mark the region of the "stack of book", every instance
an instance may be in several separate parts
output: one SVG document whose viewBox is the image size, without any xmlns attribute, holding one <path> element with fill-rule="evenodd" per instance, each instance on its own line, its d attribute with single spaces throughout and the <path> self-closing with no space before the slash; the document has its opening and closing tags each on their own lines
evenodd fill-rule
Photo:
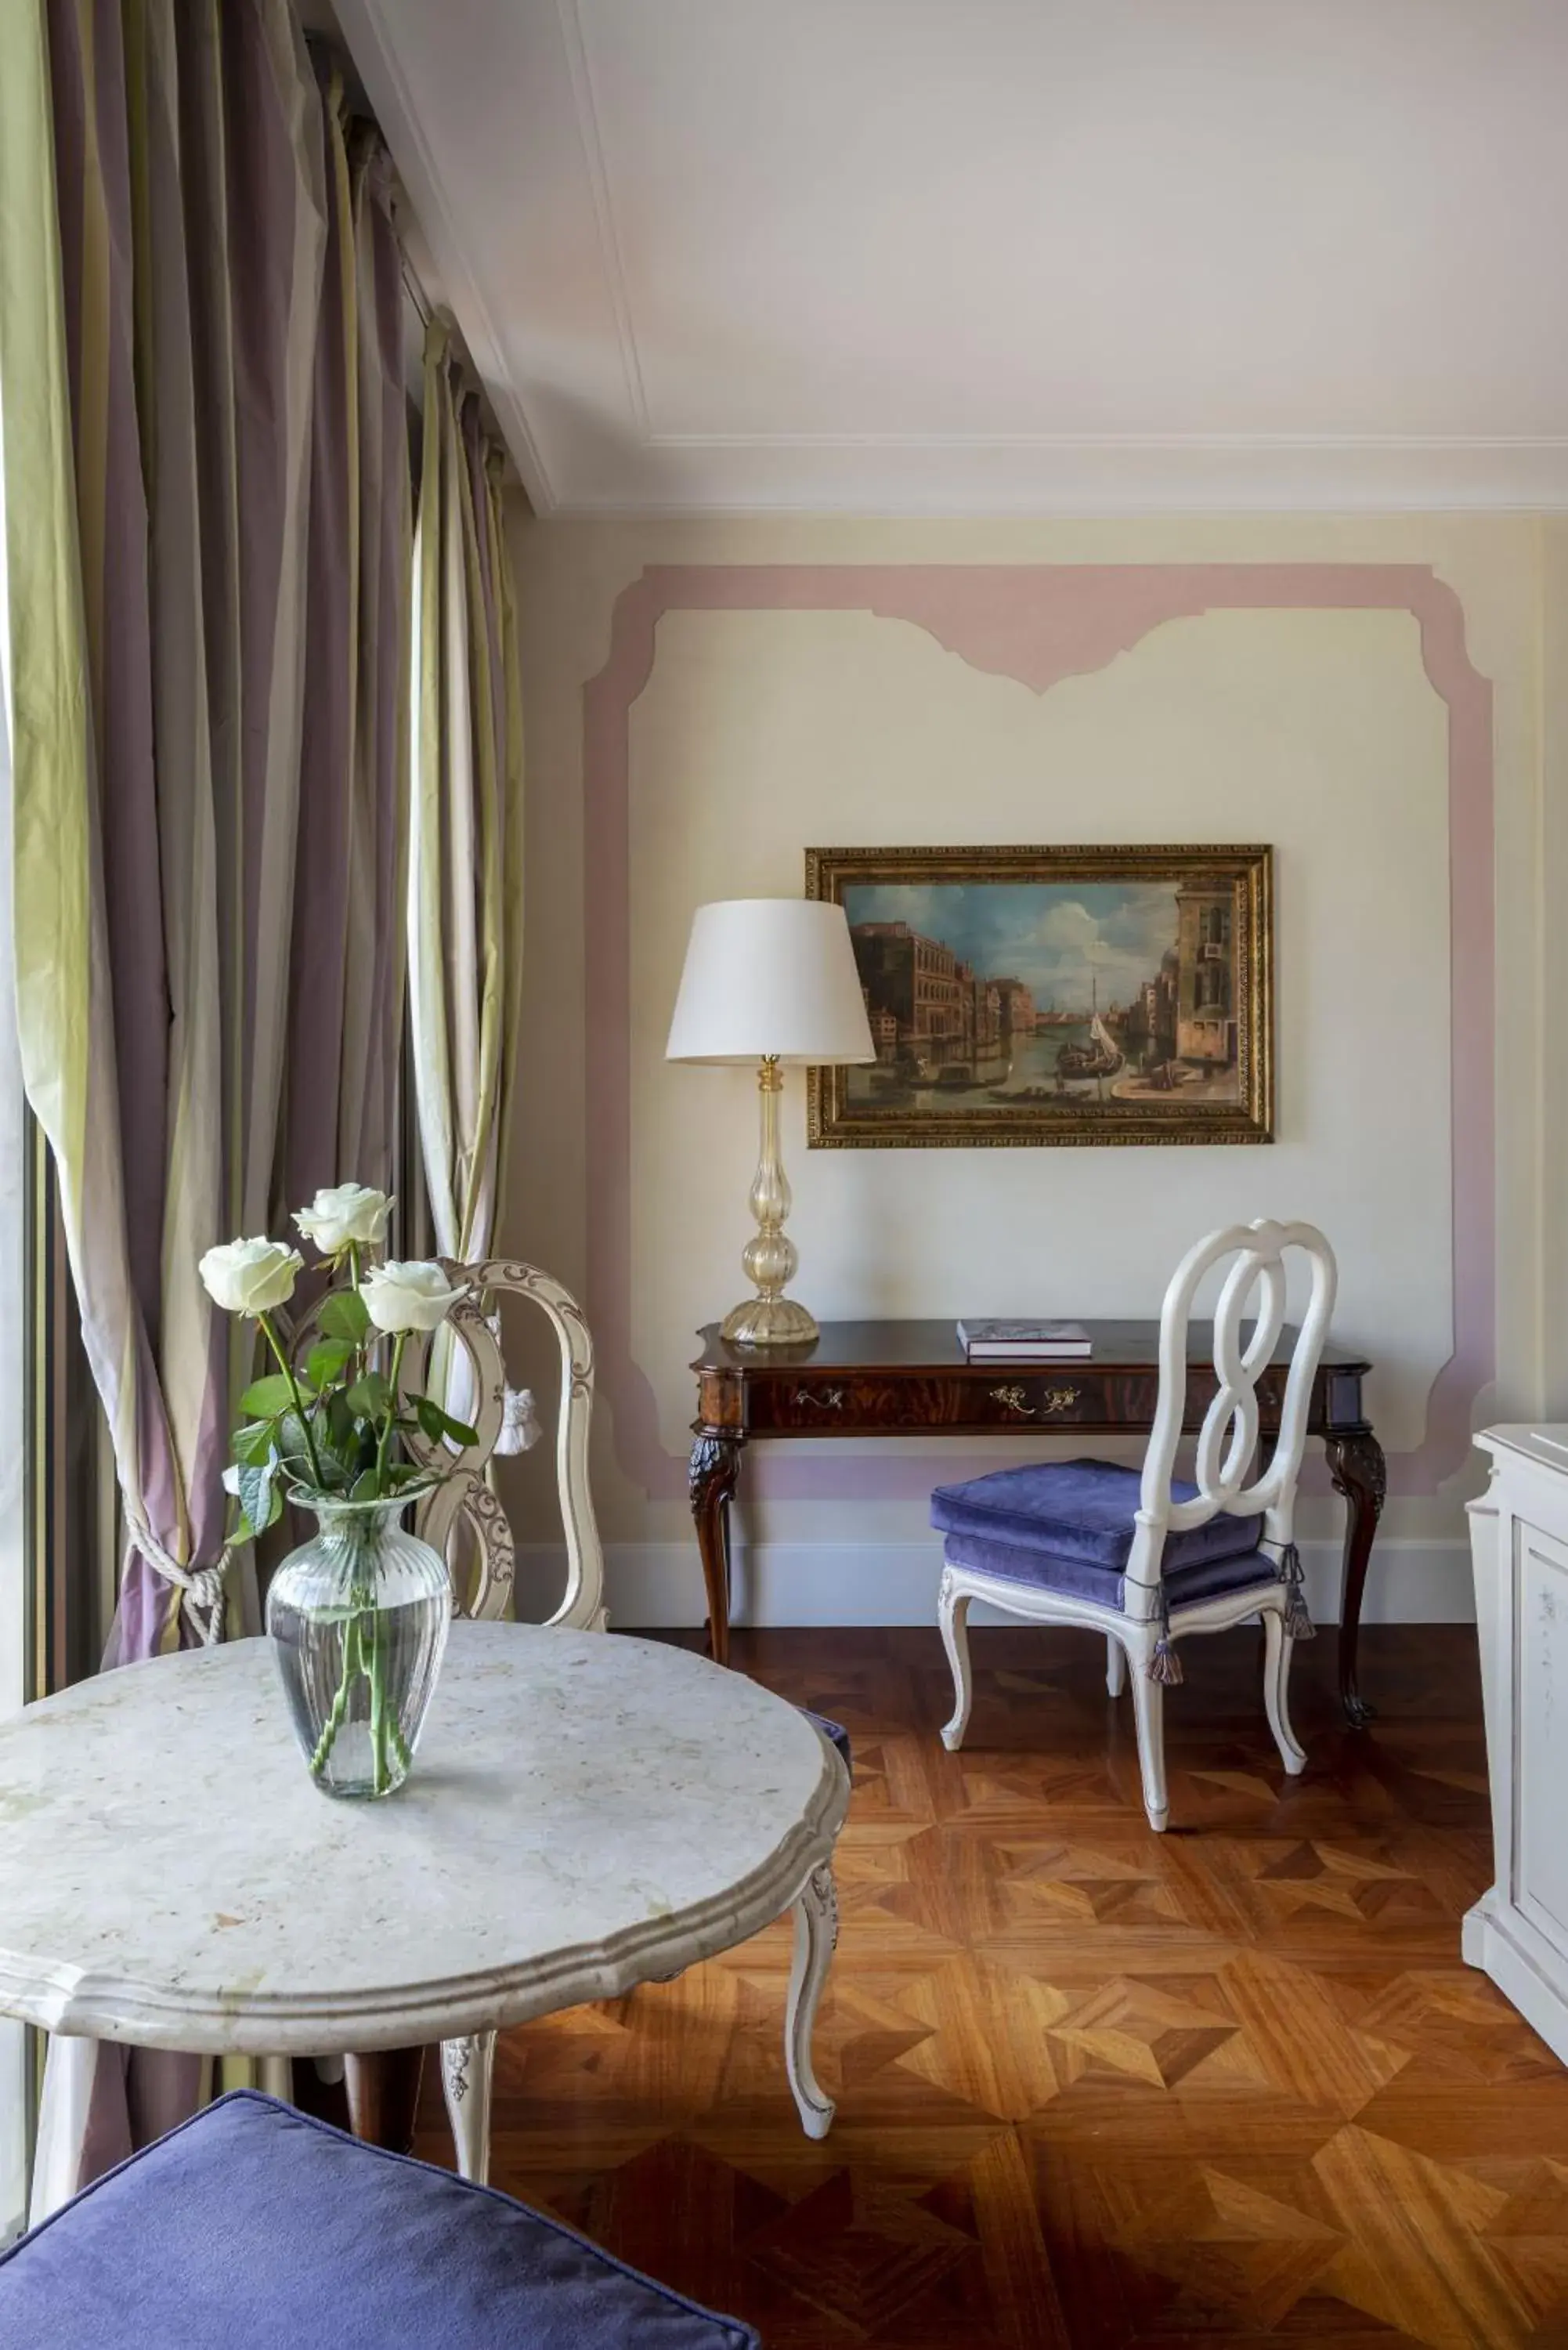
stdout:
<svg viewBox="0 0 1568 2350">
<path fill-rule="evenodd" d="M 971 1362 L 1046 1361 L 1081 1359 L 1092 1355 L 1090 1332 L 1080 1324 L 1058 1321 L 1004 1320 L 961 1320 L 957 1326 L 957 1336 Z"/>
</svg>

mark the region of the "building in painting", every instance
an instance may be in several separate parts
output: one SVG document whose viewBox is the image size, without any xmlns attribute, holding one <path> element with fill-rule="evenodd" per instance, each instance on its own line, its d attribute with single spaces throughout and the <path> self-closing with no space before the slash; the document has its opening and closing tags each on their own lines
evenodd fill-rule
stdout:
<svg viewBox="0 0 1568 2350">
<path fill-rule="evenodd" d="M 1176 1057 L 1179 986 L 1179 958 L 1174 946 L 1164 954 L 1158 975 L 1141 984 L 1125 1015 L 1124 1035 L 1127 1051 L 1147 1065 L 1158 1065 Z"/>
<path fill-rule="evenodd" d="M 879 1061 L 891 1061 L 914 1078 L 950 1084 L 978 1083 L 1006 1071 L 1011 1051 L 1002 984 L 979 977 L 952 950 L 898 921 L 853 924 L 851 934 Z"/>
<path fill-rule="evenodd" d="M 1003 1027 L 1010 1036 L 1016 1038 L 1033 1035 L 1036 1022 L 1036 1009 L 1032 990 L 1016 976 L 1000 976 L 992 983 L 1002 997 L 1002 1016 Z"/>
<path fill-rule="evenodd" d="M 1178 995 L 1175 1045 L 1179 1058 L 1210 1068 L 1233 1065 L 1237 1053 L 1233 968 L 1234 898 L 1229 886 L 1211 887 L 1195 883 L 1181 887 L 1176 891 L 1179 919 L 1177 951 Z"/>
</svg>

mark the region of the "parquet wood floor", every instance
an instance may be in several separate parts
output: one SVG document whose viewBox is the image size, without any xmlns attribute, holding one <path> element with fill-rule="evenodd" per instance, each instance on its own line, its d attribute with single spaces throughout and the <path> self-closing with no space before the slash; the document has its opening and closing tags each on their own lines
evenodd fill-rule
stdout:
<svg viewBox="0 0 1568 2350">
<path fill-rule="evenodd" d="M 780 2032 L 789 1943 L 784 1927 L 677 1981 L 509 2033 L 498 2058 L 494 2181 L 554 2210 L 640 2267 L 758 2325 L 770 2349 L 1181 2350 L 1182 2345 L 1461 2350 L 1568 2345 L 1568 2076 L 1490 1985 L 1459 1963 L 1457 1921 L 1490 1875 L 1474 1635 L 1459 1627 L 1387 1627 L 1365 1636 L 1363 1679 L 1385 1710 L 1372 1734 L 1351 1735 L 1334 1705 L 1327 1639 L 1298 1651 L 1295 1714 L 1311 1755 L 1303 1781 L 1284 1781 L 1262 1721 L 1253 1633 L 1189 1643 L 1186 1684 L 1167 1705 L 1173 1831 L 1157 1839 L 1142 1817 L 1129 1703 L 1104 1697 L 1102 1652 L 1084 1635 L 1019 1629 L 975 1633 L 980 1692 L 967 1751 L 950 1758 L 937 1739 L 950 1689 L 934 1630 L 738 1633 L 735 1660 L 772 1686 L 847 1723 L 857 1748 L 855 1803 L 840 1848 L 843 1933 L 818 2033 L 819 2069 L 841 2103 L 831 2137 L 815 2146 L 800 2134 L 784 2077 Z M 419 2150 L 451 2160 L 438 2095 L 427 2085 Z"/>
</svg>

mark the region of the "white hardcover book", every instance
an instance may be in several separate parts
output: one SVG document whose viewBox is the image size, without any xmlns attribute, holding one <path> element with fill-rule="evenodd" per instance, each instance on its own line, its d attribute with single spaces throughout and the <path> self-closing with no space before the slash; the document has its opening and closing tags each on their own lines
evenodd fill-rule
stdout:
<svg viewBox="0 0 1568 2350">
<path fill-rule="evenodd" d="M 964 1319 L 957 1324 L 958 1339 L 971 1358 L 994 1360 L 1068 1359 L 1087 1357 L 1092 1353 L 1092 1339 L 1085 1326 L 1071 1322 Z"/>
</svg>

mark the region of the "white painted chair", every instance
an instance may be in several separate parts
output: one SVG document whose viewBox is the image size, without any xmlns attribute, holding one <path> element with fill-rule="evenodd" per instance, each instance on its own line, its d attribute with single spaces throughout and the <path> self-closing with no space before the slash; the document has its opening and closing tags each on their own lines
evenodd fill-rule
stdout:
<svg viewBox="0 0 1568 2350">
<path fill-rule="evenodd" d="M 415 1429 L 405 1439 L 411 1456 L 443 1469 L 444 1480 L 415 1511 L 415 1530 L 447 1559 L 453 1572 L 454 1613 L 493 1619 L 508 1613 L 516 1553 L 512 1530 L 487 1473 L 497 1451 L 524 1451 L 537 1432 L 530 1396 L 507 1386 L 497 1300 L 505 1295 L 521 1296 L 544 1313 L 556 1337 L 561 1375 L 556 1440 L 557 1487 L 566 1550 L 566 1589 L 548 1624 L 588 1630 L 605 1630 L 603 1555 L 589 1486 L 587 1454 L 595 1367 L 591 1337 L 582 1310 L 566 1287 L 535 1267 L 502 1258 L 465 1263 L 441 1259 L 448 1279 L 467 1291 L 445 1323 L 469 1367 L 463 1406 L 477 1438 L 464 1449 L 430 1442 Z M 443 2088 L 462 2176 L 483 2182 L 488 2172 L 491 2094 L 495 2033 L 490 2033 L 441 2043 Z M 399 1383 L 404 1395 L 429 1391 L 438 1333 L 406 1346 Z M 286 2060 L 266 2060 L 263 2085 L 288 2097 Z M 323 2058 L 317 2064 L 324 2078 L 341 2078 L 343 2058 Z M 309 1344 L 313 1315 L 304 1318 L 293 1342 L 299 1352 Z"/>
<path fill-rule="evenodd" d="M 1145 1808 L 1152 1829 L 1164 1831 L 1168 1815 L 1163 1735 L 1163 1690 L 1182 1678 L 1176 1643 L 1191 1635 L 1221 1630 L 1257 1614 L 1265 1627 L 1264 1709 L 1287 1773 L 1299 1774 L 1306 1760 L 1289 1722 L 1288 1676 L 1294 1638 L 1311 1636 L 1292 1523 L 1314 1378 L 1335 1298 L 1336 1267 L 1326 1238 L 1312 1225 L 1262 1221 L 1217 1232 L 1189 1250 L 1170 1281 L 1162 1309 L 1158 1407 L 1142 1472 L 1096 1461 L 1030 1465 L 937 1491 L 931 1519 L 946 1534 L 938 1618 L 955 1680 L 955 1711 L 940 1734 L 950 1752 L 962 1745 L 973 1695 L 966 1617 L 975 1598 L 1030 1622 L 1082 1626 L 1106 1635 L 1109 1692 L 1119 1695 L 1130 1664 Z M 1231 1257 L 1215 1315 L 1213 1358 L 1218 1387 L 1197 1439 L 1195 1484 L 1172 1481 L 1185 1414 L 1190 1307 L 1202 1277 Z M 1272 1461 L 1248 1484 L 1260 1431 L 1256 1384 L 1278 1345 L 1286 1302 L 1285 1254 L 1296 1249 L 1311 1263 L 1311 1297 L 1293 1351 Z"/>
</svg>

